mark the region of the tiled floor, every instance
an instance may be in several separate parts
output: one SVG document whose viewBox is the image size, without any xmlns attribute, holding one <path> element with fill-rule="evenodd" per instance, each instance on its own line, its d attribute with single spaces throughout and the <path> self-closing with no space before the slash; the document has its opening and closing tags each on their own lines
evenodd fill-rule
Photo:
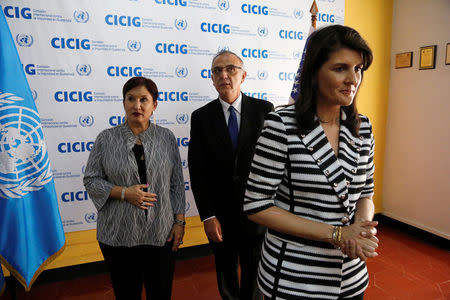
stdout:
<svg viewBox="0 0 450 300">
<path fill-rule="evenodd" d="M 367 261 L 370 275 L 370 283 L 366 293 L 365 300 L 388 300 L 392 299 L 425 300 L 441 300 L 450 299 L 450 252 L 444 249 L 425 242 L 414 236 L 402 233 L 392 225 L 380 225 L 379 231 L 380 245 L 378 258 Z M 173 300 L 219 300 L 214 269 L 214 262 L 211 256 L 181 261 L 177 262 L 173 288 Z M 76 299 L 99 299 L 114 299 L 109 278 L 105 273 L 97 275 L 88 276 L 74 280 L 64 280 L 55 282 L 36 284 L 26 296 L 21 290 L 16 293 L 16 299 L 50 300 L 57 299 L 71 300 Z M 2 297 L 8 300 L 12 298 L 8 290 Z"/>
</svg>

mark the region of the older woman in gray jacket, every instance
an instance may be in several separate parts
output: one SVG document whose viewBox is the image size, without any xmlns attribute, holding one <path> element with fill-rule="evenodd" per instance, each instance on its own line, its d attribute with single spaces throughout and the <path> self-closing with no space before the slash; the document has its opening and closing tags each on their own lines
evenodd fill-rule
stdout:
<svg viewBox="0 0 450 300">
<path fill-rule="evenodd" d="M 99 134 L 91 151 L 85 171 L 84 185 L 98 211 L 97 230 L 97 239 L 111 275 L 112 283 L 116 299 L 141 299 L 142 288 L 144 284 L 148 299 L 170 299 L 175 259 L 174 253 L 182 243 L 184 232 L 185 192 L 180 157 L 176 140 L 172 132 L 165 128 L 152 124 L 150 118 L 157 106 L 158 88 L 152 80 L 142 77 L 134 77 L 127 81 L 123 88 L 123 103 L 127 121 L 123 124 L 103 131 Z"/>
</svg>

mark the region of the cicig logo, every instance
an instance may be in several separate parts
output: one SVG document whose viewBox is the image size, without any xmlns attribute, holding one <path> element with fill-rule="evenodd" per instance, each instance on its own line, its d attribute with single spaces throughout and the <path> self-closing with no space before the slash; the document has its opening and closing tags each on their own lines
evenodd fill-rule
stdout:
<svg viewBox="0 0 450 300">
<path fill-rule="evenodd" d="M 77 73 L 81 76 L 89 76 L 92 70 L 90 64 L 78 64 L 76 67 L 76 69 Z"/>
<path fill-rule="evenodd" d="M 129 40 L 127 43 L 127 48 L 132 52 L 139 52 L 141 48 L 141 42 L 137 40 Z"/>
<path fill-rule="evenodd" d="M 176 120 L 178 124 L 185 124 L 187 123 L 189 119 L 189 115 L 185 113 L 181 114 L 177 114 L 176 116 Z"/>
<path fill-rule="evenodd" d="M 185 159 L 181 161 L 182 167 L 183 169 L 187 169 L 188 167 L 188 161 Z"/>
<path fill-rule="evenodd" d="M 11 18 L 15 18 L 32 19 L 32 15 L 31 8 L 27 7 L 22 7 L 4 6 L 3 10 L 6 17 Z"/>
<path fill-rule="evenodd" d="M 266 80 L 268 77 L 268 71 L 264 70 L 258 70 L 257 75 L 258 79 L 262 80 Z"/>
<path fill-rule="evenodd" d="M 175 71 L 175 75 L 180 78 L 184 78 L 187 77 L 188 73 L 188 69 L 187 67 L 179 66 L 177 67 L 176 67 Z"/>
<path fill-rule="evenodd" d="M 257 31 L 258 35 L 261 37 L 267 37 L 268 35 L 268 30 L 267 26 L 258 26 Z"/>
<path fill-rule="evenodd" d="M 174 24 L 176 29 L 179 30 L 186 30 L 186 29 L 188 25 L 187 21 L 184 19 L 175 19 Z"/>
<path fill-rule="evenodd" d="M 24 47 L 31 47 L 33 43 L 33 36 L 30 34 L 17 34 L 16 37 L 16 41 L 19 46 Z"/>
<path fill-rule="evenodd" d="M 189 144 L 189 138 L 187 137 L 178 137 L 176 138 L 178 147 L 187 147 Z"/>
<path fill-rule="evenodd" d="M 87 11 L 79 10 L 75 10 L 73 14 L 73 16 L 74 20 L 78 23 L 87 23 L 89 20 L 89 13 Z"/>
<path fill-rule="evenodd" d="M 228 0 L 218 0 L 218 1 L 217 5 L 219 9 L 223 11 L 227 11 L 229 9 L 230 5 Z"/>
<path fill-rule="evenodd" d="M 300 9 L 294 9 L 293 14 L 294 18 L 298 19 L 302 19 L 304 14 L 302 10 Z"/>
<path fill-rule="evenodd" d="M 97 214 L 96 212 L 92 212 L 90 213 L 86 213 L 85 215 L 85 219 L 87 223 L 93 223 L 97 222 Z"/>
<path fill-rule="evenodd" d="M 153 0 L 158 4 L 163 4 L 173 6 L 179 6 L 186 7 L 187 5 L 187 0 Z"/>
<path fill-rule="evenodd" d="M 80 125 L 83 127 L 91 127 L 94 123 L 94 117 L 91 115 L 81 115 L 78 120 Z"/>
</svg>

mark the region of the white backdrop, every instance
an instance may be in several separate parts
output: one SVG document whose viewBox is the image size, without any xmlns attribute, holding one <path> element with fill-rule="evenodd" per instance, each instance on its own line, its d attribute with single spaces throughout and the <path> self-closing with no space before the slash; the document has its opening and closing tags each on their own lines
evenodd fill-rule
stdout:
<svg viewBox="0 0 450 300">
<path fill-rule="evenodd" d="M 158 107 L 155 114 L 157 124 L 171 129 L 177 138 L 183 165 L 187 200 L 187 216 L 198 215 L 190 187 L 187 158 L 191 112 L 217 97 L 217 93 L 212 85 L 209 69 L 213 55 L 221 49 L 231 50 L 242 57 L 248 74 L 242 88 L 243 92 L 254 97 L 270 101 L 275 105 L 286 104 L 311 23 L 309 10 L 313 0 L 238 1 L 234 0 L 161 0 L 69 1 L 58 0 L 10 1 L 0 0 L 14 39 L 40 114 L 50 156 L 64 229 L 68 232 L 95 228 L 96 210 L 85 191 L 82 181 L 84 167 L 94 140 L 100 131 L 123 122 L 122 86 L 131 76 L 145 76 L 154 80 L 160 91 Z M 318 0 L 318 27 L 330 24 L 343 24 L 345 0 Z"/>
</svg>

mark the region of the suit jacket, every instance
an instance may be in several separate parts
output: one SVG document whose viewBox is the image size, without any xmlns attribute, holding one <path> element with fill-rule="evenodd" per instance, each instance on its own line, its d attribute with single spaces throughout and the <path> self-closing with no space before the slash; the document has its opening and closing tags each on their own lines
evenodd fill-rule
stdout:
<svg viewBox="0 0 450 300">
<path fill-rule="evenodd" d="M 244 209 L 246 213 L 251 214 L 275 206 L 307 219 L 336 226 L 347 226 L 353 221 L 358 200 L 373 196 L 374 182 L 374 141 L 371 124 L 367 117 L 361 115 L 359 136 L 355 136 L 341 123 L 339 137 L 339 153 L 335 155 L 323 129 L 319 122 L 310 132 L 299 135 L 295 117 L 295 109 L 292 105 L 267 116 L 264 128 L 258 141 L 245 195 Z M 317 299 L 328 299 L 349 298 L 362 293 L 367 286 L 368 276 L 365 263 L 359 259 L 351 259 L 328 243 L 292 236 L 269 228 L 265 238 L 258 273 L 260 286 L 267 296 L 276 296 L 285 299 L 290 299 L 294 294 L 300 298 Z M 345 115 L 342 110 L 341 118 L 345 119 Z"/>
<path fill-rule="evenodd" d="M 266 114 L 274 109 L 270 102 L 249 97 L 242 93 L 241 119 L 237 150 L 233 152 L 231 140 L 220 101 L 217 99 L 194 111 L 191 117 L 191 131 L 188 156 L 191 185 L 199 213 L 202 220 L 215 215 L 221 224 L 223 236 L 243 231 L 250 234 L 264 234 L 264 228 L 249 221 L 243 214 L 243 202 L 245 187 L 256 142 L 262 128 Z"/>
</svg>

